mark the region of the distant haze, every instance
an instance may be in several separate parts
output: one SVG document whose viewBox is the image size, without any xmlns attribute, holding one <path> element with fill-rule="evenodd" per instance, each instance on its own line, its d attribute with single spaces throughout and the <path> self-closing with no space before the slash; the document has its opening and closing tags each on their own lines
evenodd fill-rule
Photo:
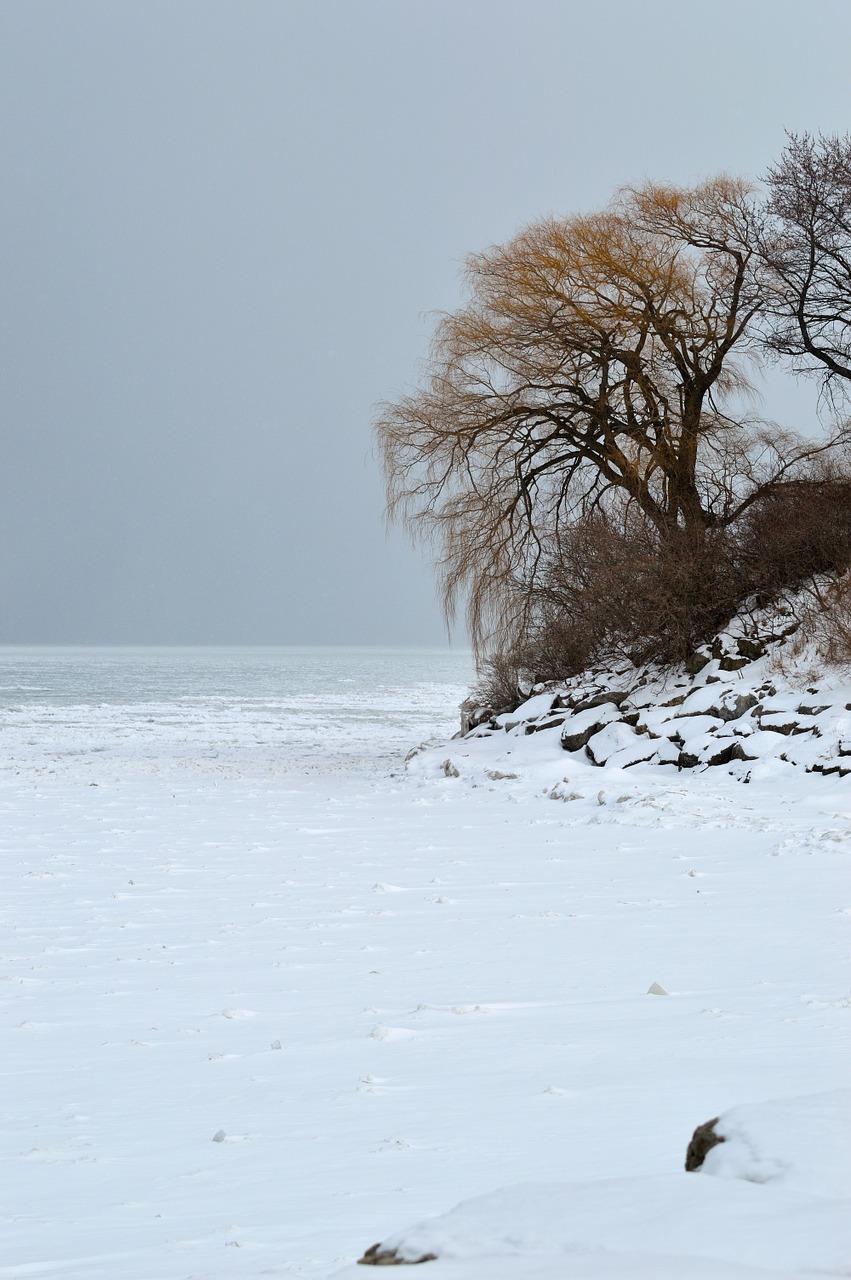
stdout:
<svg viewBox="0 0 851 1280">
<path fill-rule="evenodd" d="M 757 177 L 782 149 L 784 128 L 842 133 L 851 128 L 851 7 L 846 0 L 717 0 L 709 5 L 627 0 L 304 0 L 4 0 L 0 5 L 0 148 L 3 160 L 0 421 L 0 643 L 440 644 L 445 638 L 426 557 L 382 525 L 383 493 L 371 439 L 372 406 L 409 385 L 426 350 L 435 310 L 457 306 L 461 260 L 542 214 L 600 207 L 620 184 L 647 176 L 684 182 L 724 169 Z M 779 389 L 769 382 L 769 409 L 800 427 L 815 414 L 812 388 Z"/>
</svg>

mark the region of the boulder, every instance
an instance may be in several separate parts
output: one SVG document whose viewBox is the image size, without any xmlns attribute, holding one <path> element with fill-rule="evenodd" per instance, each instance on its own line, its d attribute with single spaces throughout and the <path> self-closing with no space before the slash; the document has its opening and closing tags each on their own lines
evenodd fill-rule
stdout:
<svg viewBox="0 0 851 1280">
<path fill-rule="evenodd" d="M 599 706 L 587 709 L 583 712 L 577 712 L 566 721 L 561 738 L 562 749 L 570 752 L 582 749 L 594 735 L 600 732 L 606 725 L 619 718 L 619 709 L 614 703 L 608 702 Z"/>
<path fill-rule="evenodd" d="M 525 724 L 524 733 L 527 735 L 561 726 L 565 723 L 566 715 L 550 716 Z"/>
<path fill-rule="evenodd" d="M 746 754 L 740 740 L 737 740 L 720 748 L 712 754 L 712 752 L 704 754 L 704 762 L 711 766 L 719 766 L 728 764 L 735 760 L 740 761 L 751 761 L 757 757 Z"/>
<path fill-rule="evenodd" d="M 738 719 L 751 709 L 758 705 L 758 699 L 754 693 L 749 693 L 734 695 L 723 701 L 717 709 L 717 714 L 719 718 L 726 722 Z"/>
<path fill-rule="evenodd" d="M 502 713 L 495 718 L 497 724 L 507 731 L 532 720 L 538 719 L 549 714 L 553 707 L 555 696 L 552 692 L 543 692 L 529 698 L 512 711 Z"/>
<path fill-rule="evenodd" d="M 764 656 L 765 648 L 763 644 L 758 641 L 745 637 L 738 637 L 736 641 L 736 645 L 739 655 L 750 661 L 757 660 Z"/>
<path fill-rule="evenodd" d="M 622 691 L 604 690 L 582 700 L 576 704 L 574 711 L 580 712 L 611 703 L 618 707 L 629 697 L 631 691 Z"/>
<path fill-rule="evenodd" d="M 409 1259 L 401 1256 L 395 1249 L 383 1249 L 380 1242 L 371 1246 L 358 1261 L 362 1265 L 384 1266 L 389 1265 L 415 1265 L 426 1262 L 436 1260 L 436 1255 L 432 1253 L 427 1253 L 419 1257 Z"/>
<path fill-rule="evenodd" d="M 467 698 L 460 705 L 460 728 L 459 735 L 463 736 L 483 724 L 491 721 L 494 717 L 494 711 L 490 708 L 482 705 L 475 699 Z"/>
<path fill-rule="evenodd" d="M 716 1117 L 700 1125 L 695 1129 L 687 1149 L 685 1161 L 685 1170 L 689 1172 L 698 1170 L 703 1164 L 707 1154 L 715 1146 L 725 1141 L 724 1137 L 718 1134 L 715 1129 L 720 1117 Z"/>
<path fill-rule="evenodd" d="M 690 675 L 695 676 L 707 666 L 711 660 L 709 656 L 699 651 L 694 651 L 686 660 L 684 665 L 686 670 Z"/>
<path fill-rule="evenodd" d="M 648 760 L 655 752 L 655 745 L 645 737 L 637 739 L 634 729 L 619 721 L 614 721 L 589 738 L 585 745 L 585 752 L 591 763 L 599 767 L 605 766 L 612 757 L 628 751 L 628 763 L 636 763 Z M 622 768 L 627 762 L 626 757 L 621 763 Z M 635 750 L 630 754 L 630 748 Z"/>
<path fill-rule="evenodd" d="M 585 728 L 571 731 L 569 726 L 563 732 L 561 738 L 561 745 L 564 750 L 570 752 L 577 751 L 585 747 L 590 738 L 600 731 L 605 726 L 600 723 L 595 723 Z"/>
</svg>

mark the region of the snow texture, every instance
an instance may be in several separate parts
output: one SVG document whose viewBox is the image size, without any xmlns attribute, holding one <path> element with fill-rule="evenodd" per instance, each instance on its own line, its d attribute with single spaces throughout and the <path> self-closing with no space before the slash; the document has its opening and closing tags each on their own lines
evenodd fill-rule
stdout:
<svg viewBox="0 0 851 1280">
<path fill-rule="evenodd" d="M 561 747 L 562 726 L 526 734 L 522 725 L 447 743 L 462 688 L 424 668 L 385 683 L 358 667 L 318 696 L 312 685 L 286 698 L 232 692 L 69 702 L 8 697 L 0 722 L 3 962 L 0 971 L 2 1062 L 0 1277 L 52 1280 L 202 1280 L 370 1275 L 356 1260 L 374 1240 L 440 1255 L 416 1275 L 441 1280 L 658 1280 L 670 1276 L 702 1280 L 850 1274 L 846 1086 L 851 1008 L 848 956 L 851 782 L 762 756 L 745 787 L 737 766 L 678 770 L 675 764 L 598 765 Z M 719 1114 L 726 1138 L 696 1174 L 682 1169 L 693 1128 Z M 646 685 L 633 704 L 652 719 L 660 691 Z M 430 734 L 444 740 L 403 762 L 408 746 Z M 823 680 L 806 705 L 828 702 Z M 730 697 L 767 675 L 731 684 Z"/>
</svg>

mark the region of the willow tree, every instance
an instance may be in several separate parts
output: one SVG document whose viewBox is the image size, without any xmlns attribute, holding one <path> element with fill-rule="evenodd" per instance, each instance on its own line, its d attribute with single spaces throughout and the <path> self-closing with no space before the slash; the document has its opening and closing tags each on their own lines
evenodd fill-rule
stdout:
<svg viewBox="0 0 851 1280">
<path fill-rule="evenodd" d="M 376 428 L 387 481 L 388 511 L 434 547 L 448 619 L 463 598 L 476 647 L 510 634 L 562 532 L 596 509 L 619 500 L 643 516 L 661 543 L 673 546 L 683 533 L 693 537 L 736 517 L 749 496 L 735 484 L 746 453 L 742 446 L 743 418 L 731 414 L 730 406 L 747 386 L 747 357 L 763 299 L 761 268 L 753 246 L 751 192 L 744 183 L 725 176 L 687 189 L 651 184 L 624 191 L 602 213 L 538 221 L 505 243 L 468 259 L 466 305 L 439 320 L 426 377 L 419 390 L 381 408 Z"/>
</svg>

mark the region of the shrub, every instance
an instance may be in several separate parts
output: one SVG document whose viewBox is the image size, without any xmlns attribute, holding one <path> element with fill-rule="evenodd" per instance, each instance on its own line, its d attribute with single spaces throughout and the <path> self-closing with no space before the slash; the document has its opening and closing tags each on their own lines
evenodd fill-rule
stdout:
<svg viewBox="0 0 851 1280">
<path fill-rule="evenodd" d="M 750 592 L 769 599 L 780 590 L 799 587 L 815 575 L 826 573 L 842 574 L 851 564 L 851 480 L 844 478 L 811 479 L 807 478 L 767 486 L 748 510 L 736 532 L 739 559 L 743 576 L 750 579 Z"/>
<path fill-rule="evenodd" d="M 511 647 L 517 663 L 531 670 L 537 680 L 556 680 L 573 674 L 597 659 L 626 658 L 635 664 L 651 661 L 673 662 L 684 658 L 730 619 L 744 593 L 732 541 L 723 531 L 708 531 L 703 537 L 677 530 L 663 541 L 644 521 L 631 515 L 618 521 L 598 513 L 563 535 L 544 572 L 529 632 Z"/>
<path fill-rule="evenodd" d="M 816 579 L 827 584 L 828 600 L 813 587 L 813 624 L 831 661 L 851 660 L 851 578 L 839 577 L 851 567 L 851 479 L 833 477 L 800 479 L 766 486 L 735 525 L 695 533 L 677 529 L 663 539 L 635 510 L 598 512 L 563 533 L 538 577 L 522 634 L 485 664 L 477 695 L 496 710 L 516 706 L 533 683 L 562 681 L 598 661 L 628 659 L 634 664 L 680 662 L 724 627 L 749 597 L 763 604 Z"/>
</svg>

